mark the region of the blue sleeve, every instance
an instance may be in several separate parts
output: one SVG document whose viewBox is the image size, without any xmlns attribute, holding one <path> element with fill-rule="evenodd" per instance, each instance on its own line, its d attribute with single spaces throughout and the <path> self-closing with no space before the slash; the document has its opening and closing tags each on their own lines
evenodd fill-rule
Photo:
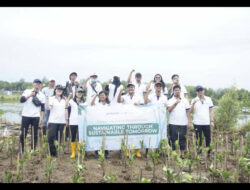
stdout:
<svg viewBox="0 0 250 190">
<path fill-rule="evenodd" d="M 23 103 L 26 101 L 26 97 L 24 96 L 23 95 L 20 99 L 20 102 Z"/>
<path fill-rule="evenodd" d="M 45 104 L 41 104 L 41 111 L 44 112 L 45 110 Z"/>
<path fill-rule="evenodd" d="M 108 83 L 105 87 L 105 90 L 108 91 L 109 91 L 109 87 Z"/>
</svg>

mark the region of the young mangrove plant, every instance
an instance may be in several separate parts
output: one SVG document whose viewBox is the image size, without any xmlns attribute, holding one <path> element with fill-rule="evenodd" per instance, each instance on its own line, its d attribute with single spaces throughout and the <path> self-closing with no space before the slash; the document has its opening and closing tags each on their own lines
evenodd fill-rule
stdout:
<svg viewBox="0 0 250 190">
<path fill-rule="evenodd" d="M 111 173 L 111 169 L 110 168 L 108 175 L 105 175 L 103 178 L 105 182 L 109 183 L 113 183 L 117 182 L 117 178 L 116 175 Z"/>
<path fill-rule="evenodd" d="M 102 178 L 103 177 L 105 176 L 105 155 L 103 146 L 102 146 L 100 151 L 98 151 L 98 156 L 99 154 L 98 160 L 102 168 L 103 174 Z"/>
<path fill-rule="evenodd" d="M 84 162 L 85 154 L 86 142 L 84 141 L 80 142 L 79 143 L 79 150 L 81 163 L 83 166 Z"/>
<path fill-rule="evenodd" d="M 134 146 L 132 145 L 130 150 L 129 151 L 129 158 L 128 162 L 130 166 L 130 178 L 132 181 L 133 177 L 133 166 L 135 158 L 135 153 Z"/>
<path fill-rule="evenodd" d="M 4 180 L 5 178 L 5 183 L 13 183 L 14 182 L 13 177 L 13 176 L 12 172 L 9 172 L 5 170 L 4 174 L 5 172 L 5 176 Z"/>
<path fill-rule="evenodd" d="M 152 160 L 153 166 L 153 176 L 152 180 L 155 180 L 156 178 L 155 172 L 157 163 L 158 163 L 159 153 L 157 153 L 153 151 L 150 149 L 149 152 L 149 154 Z"/>
<path fill-rule="evenodd" d="M 50 183 L 51 181 L 53 170 L 55 161 L 57 160 L 55 159 L 51 156 L 50 155 L 46 155 L 46 163 L 45 176 L 47 180 L 47 183 Z"/>
<path fill-rule="evenodd" d="M 83 181 L 83 177 L 82 179 L 81 175 L 84 170 L 84 165 L 78 163 L 80 162 L 76 161 L 75 168 L 75 172 L 72 178 L 72 182 L 75 183 L 82 183 Z"/>
</svg>

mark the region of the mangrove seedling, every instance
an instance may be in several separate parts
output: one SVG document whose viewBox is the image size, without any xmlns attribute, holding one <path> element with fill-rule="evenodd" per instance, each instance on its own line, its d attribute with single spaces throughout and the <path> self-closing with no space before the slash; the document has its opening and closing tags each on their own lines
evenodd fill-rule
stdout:
<svg viewBox="0 0 250 190">
<path fill-rule="evenodd" d="M 13 181 L 13 176 L 12 172 L 9 172 L 5 170 L 4 174 L 5 172 L 5 183 L 13 183 L 14 179 Z"/>
<path fill-rule="evenodd" d="M 46 167 L 47 165 L 45 172 L 45 176 L 47 180 L 47 183 L 50 183 L 51 181 L 52 174 L 53 172 L 54 164 L 56 159 L 55 159 L 51 156 L 50 155 L 46 155 Z"/>
<path fill-rule="evenodd" d="M 157 153 L 153 151 L 150 149 L 149 152 L 149 154 L 151 157 L 153 165 L 153 178 L 151 179 L 155 180 L 156 178 L 155 171 L 157 163 L 158 163 L 159 153 Z"/>
<path fill-rule="evenodd" d="M 103 178 L 105 175 L 105 155 L 103 146 L 102 146 L 100 151 L 98 151 L 98 156 L 99 154 L 98 160 L 102 168 L 103 172 Z"/>
<path fill-rule="evenodd" d="M 105 182 L 109 183 L 113 183 L 117 182 L 117 178 L 116 175 L 111 173 L 111 169 L 110 168 L 108 175 L 105 175 L 103 178 Z"/>
<path fill-rule="evenodd" d="M 128 162 L 130 166 L 130 178 L 132 181 L 133 177 L 133 166 L 135 158 L 135 153 L 134 146 L 132 145 L 130 150 L 129 153 L 129 161 Z"/>
<path fill-rule="evenodd" d="M 75 183 L 82 183 L 83 181 L 83 177 L 82 179 L 81 175 L 84 169 L 84 166 L 78 163 L 78 161 L 76 161 L 76 164 L 74 176 L 72 178 L 72 182 Z"/>
</svg>

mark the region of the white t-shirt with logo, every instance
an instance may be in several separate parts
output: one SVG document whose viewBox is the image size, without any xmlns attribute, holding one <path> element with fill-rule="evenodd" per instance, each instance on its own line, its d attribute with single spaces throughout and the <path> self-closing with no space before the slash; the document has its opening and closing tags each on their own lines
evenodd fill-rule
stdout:
<svg viewBox="0 0 250 190">
<path fill-rule="evenodd" d="M 123 88 L 123 87 L 122 83 L 117 89 L 115 96 L 114 95 L 115 85 L 113 84 L 109 84 L 109 96 L 108 97 L 110 101 L 110 104 L 118 104 L 118 96 L 121 88 Z"/>
<path fill-rule="evenodd" d="M 65 106 L 66 100 L 62 98 L 60 101 L 55 97 L 57 96 L 51 96 L 53 97 L 49 97 L 50 114 L 48 122 L 49 123 L 65 124 L 66 123 L 65 112 Z"/>
<path fill-rule="evenodd" d="M 128 92 L 127 94 L 122 96 L 123 100 L 123 104 L 130 104 L 134 105 L 135 103 L 138 104 L 144 104 L 144 101 L 140 95 L 136 94 L 133 95 L 131 99 L 131 97 Z"/>
<path fill-rule="evenodd" d="M 32 101 L 32 97 L 28 98 L 23 104 L 24 104 L 22 112 L 22 116 L 29 117 L 40 117 L 41 107 L 41 106 L 38 107 L 34 105 L 34 103 Z M 45 95 L 40 91 L 39 91 L 36 96 L 41 102 L 43 104 L 45 104 Z M 31 95 L 32 91 L 34 91 L 34 89 L 28 89 L 23 92 L 22 96 L 26 97 L 30 95 Z"/>
<path fill-rule="evenodd" d="M 71 108 L 69 120 L 69 125 L 78 125 L 78 115 L 79 117 L 78 110 L 78 106 L 76 102 L 72 99 L 69 101 L 69 105 Z M 87 106 L 87 105 L 86 101 L 85 103 L 81 104 L 83 106 Z"/>
<path fill-rule="evenodd" d="M 148 101 L 153 104 L 164 104 L 166 106 L 168 101 L 166 96 L 161 93 L 161 94 L 158 98 L 155 92 L 154 92 L 148 96 Z"/>
<path fill-rule="evenodd" d="M 143 92 L 147 91 L 146 90 L 146 85 L 145 84 L 141 82 L 142 83 L 136 83 L 138 82 L 134 81 L 131 83 L 135 85 L 135 94 L 137 94 L 143 98 L 144 96 L 143 97 Z"/>
<path fill-rule="evenodd" d="M 186 87 L 184 85 L 180 84 L 179 84 L 181 88 L 180 98 L 181 96 L 181 98 L 185 98 L 185 94 L 187 94 L 188 93 Z M 171 90 L 171 93 L 172 97 L 174 93 L 173 90 L 174 85 Z"/>
<path fill-rule="evenodd" d="M 87 85 L 86 89 L 87 87 L 87 92 L 86 101 L 88 105 L 90 105 L 92 100 L 95 96 L 97 94 L 101 91 L 102 91 L 102 85 L 98 82 L 96 82 L 96 86 L 94 87 L 96 91 L 96 93 L 91 86 L 91 82 L 89 81 L 88 80 Z M 97 96 L 96 101 L 97 103 L 99 99 L 99 98 Z"/>
<path fill-rule="evenodd" d="M 209 109 L 213 107 L 214 106 L 212 101 L 210 97 L 204 96 L 204 99 L 200 99 L 197 97 L 192 100 L 191 105 L 195 100 L 199 100 L 194 104 L 194 110 L 193 123 L 196 125 L 210 125 L 210 116 Z"/>
<path fill-rule="evenodd" d="M 174 109 L 170 112 L 169 119 L 169 124 L 176 125 L 188 125 L 188 120 L 186 112 L 186 110 L 190 109 L 190 106 L 188 100 L 185 98 L 181 98 L 181 102 L 176 105 Z M 175 97 L 172 97 L 172 98 L 168 100 L 167 108 L 168 106 L 168 108 L 175 104 L 177 100 Z"/>
</svg>

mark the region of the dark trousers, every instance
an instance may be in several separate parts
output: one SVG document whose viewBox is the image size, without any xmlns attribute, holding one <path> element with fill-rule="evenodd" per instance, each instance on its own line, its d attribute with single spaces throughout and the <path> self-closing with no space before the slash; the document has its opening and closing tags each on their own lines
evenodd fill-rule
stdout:
<svg viewBox="0 0 250 190">
<path fill-rule="evenodd" d="M 42 127 L 43 133 L 43 135 L 46 135 L 47 127 L 47 123 L 49 118 L 50 112 L 50 110 L 45 110 L 43 124 L 42 123 L 43 127 L 42 125 L 43 129 Z"/>
<path fill-rule="evenodd" d="M 176 150 L 175 143 L 176 140 L 179 140 L 180 151 L 181 150 L 185 150 L 186 148 L 186 142 L 187 126 L 185 125 L 175 125 L 169 124 L 170 136 L 171 143 L 172 147 L 172 150 Z M 179 139 L 178 138 L 179 135 Z"/>
<path fill-rule="evenodd" d="M 56 148 L 54 144 L 54 143 L 56 139 L 59 143 L 59 139 L 61 143 L 63 132 L 63 131 L 65 124 L 59 124 L 53 123 L 49 123 L 48 126 L 48 138 L 50 150 L 50 154 L 53 156 L 56 156 Z"/>
<path fill-rule="evenodd" d="M 194 125 L 194 128 L 196 133 L 196 137 L 197 141 L 199 138 L 199 146 L 202 146 L 202 133 L 204 134 L 206 145 L 206 147 L 209 147 L 210 145 L 211 140 L 210 133 L 210 125 Z M 196 141 L 196 145 L 198 145 L 197 143 Z"/>
<path fill-rule="evenodd" d="M 70 138 L 70 131 L 69 127 L 67 127 L 65 133 L 65 141 L 69 140 L 67 139 Z M 71 135 L 72 135 L 72 134 L 71 133 Z"/>
<path fill-rule="evenodd" d="M 78 143 L 79 139 L 78 126 L 79 125 L 70 125 L 69 128 L 70 126 L 71 136 L 71 142 L 76 142 L 76 140 Z M 77 141 L 76 138 L 77 136 Z"/>
<path fill-rule="evenodd" d="M 22 153 L 24 150 L 24 138 L 26 139 L 29 127 L 31 124 L 31 147 L 33 150 L 33 142 L 34 144 L 34 150 L 36 147 L 38 134 L 38 130 L 39 122 L 40 118 L 38 117 L 28 117 L 22 116 L 21 127 L 21 133 L 20 137 L 21 149 Z M 33 141 L 34 138 L 34 143 Z"/>
</svg>

